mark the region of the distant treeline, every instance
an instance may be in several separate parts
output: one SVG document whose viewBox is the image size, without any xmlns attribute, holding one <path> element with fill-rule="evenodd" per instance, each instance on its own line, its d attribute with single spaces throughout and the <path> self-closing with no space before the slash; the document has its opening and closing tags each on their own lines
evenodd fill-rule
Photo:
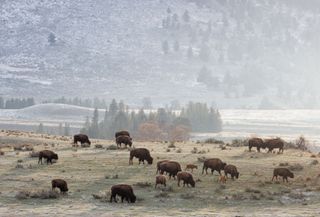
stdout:
<svg viewBox="0 0 320 217">
<path fill-rule="evenodd" d="M 104 117 L 100 122 L 98 109 L 95 109 L 92 119 L 88 117 L 81 132 L 89 135 L 89 137 L 107 139 L 114 139 L 115 132 L 121 130 L 128 130 L 135 139 L 157 141 L 163 140 L 178 141 L 183 141 L 189 139 L 190 132 L 219 132 L 222 128 L 222 121 L 218 110 L 212 108 L 208 108 L 205 103 L 197 103 L 191 102 L 178 113 L 168 109 L 160 108 L 155 112 L 151 112 L 147 113 L 142 109 L 136 112 L 134 111 L 129 111 L 127 106 L 123 102 L 117 103 L 114 98 L 105 113 Z"/>
<path fill-rule="evenodd" d="M 31 106 L 36 104 L 35 103 L 34 98 L 13 98 L 5 99 L 2 97 L 0 97 L 0 109 L 19 109 Z"/>
<path fill-rule="evenodd" d="M 107 107 L 107 104 L 105 100 L 103 99 L 96 98 L 92 99 L 86 98 L 87 99 L 82 99 L 78 97 L 71 98 L 67 98 L 63 96 L 63 97 L 58 98 L 56 99 L 43 101 L 42 103 L 56 103 L 73 105 L 80 106 L 84 107 L 93 108 L 103 109 Z"/>
</svg>

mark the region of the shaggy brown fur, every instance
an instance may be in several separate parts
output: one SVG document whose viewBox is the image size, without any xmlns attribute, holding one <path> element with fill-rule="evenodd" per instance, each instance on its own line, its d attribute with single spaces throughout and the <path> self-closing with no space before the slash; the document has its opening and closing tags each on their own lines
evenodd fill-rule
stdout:
<svg viewBox="0 0 320 217">
<path fill-rule="evenodd" d="M 59 188 L 62 193 L 68 192 L 68 188 L 67 183 L 65 180 L 59 179 L 55 179 L 51 181 L 52 185 L 52 190 L 54 190 L 54 188 Z"/>
<path fill-rule="evenodd" d="M 118 184 L 120 185 L 115 185 L 111 187 L 111 192 L 110 201 L 111 203 L 113 198 L 115 203 L 116 201 L 117 203 L 116 195 L 118 195 L 122 198 L 121 199 L 122 204 L 124 199 L 129 203 L 135 203 L 136 199 L 136 197 L 133 192 L 132 186 L 124 184 Z"/>
<path fill-rule="evenodd" d="M 91 143 L 87 135 L 83 134 L 78 134 L 74 135 L 74 144 L 77 144 L 79 141 L 81 144 L 88 143 L 90 146 L 91 144 Z"/>
<path fill-rule="evenodd" d="M 156 177 L 156 181 L 155 188 L 156 188 L 158 184 L 162 184 L 162 185 L 166 186 L 166 177 L 163 175 L 159 175 L 157 176 Z"/>
<path fill-rule="evenodd" d="M 115 138 L 117 138 L 119 136 L 126 136 L 130 137 L 130 133 L 127 131 L 119 131 L 115 133 Z"/>
<path fill-rule="evenodd" d="M 186 171 L 189 169 L 191 169 L 191 172 L 193 172 L 193 169 L 198 169 L 198 166 L 193 164 L 187 164 L 185 170 Z"/>
<path fill-rule="evenodd" d="M 128 136 L 124 135 L 121 135 L 116 138 L 116 142 L 117 146 L 121 147 L 121 145 L 122 143 L 126 145 L 125 146 L 129 145 L 131 148 L 132 144 L 132 138 Z"/>
<path fill-rule="evenodd" d="M 203 165 L 202 174 L 203 174 L 205 170 L 207 175 L 208 174 L 207 171 L 208 168 L 212 169 L 211 170 L 212 175 L 215 170 L 221 175 L 221 170 L 224 170 L 224 168 L 226 165 L 227 164 L 223 162 L 218 158 L 210 158 L 212 159 L 207 159 L 205 160 Z"/>
<path fill-rule="evenodd" d="M 164 162 L 169 162 L 169 160 L 160 160 L 162 161 L 158 161 L 157 164 L 157 169 L 156 173 L 157 175 L 159 171 L 160 173 L 160 164 Z"/>
<path fill-rule="evenodd" d="M 260 152 L 261 147 L 262 148 L 265 149 L 266 147 L 263 140 L 260 138 L 253 138 L 249 139 L 248 145 L 249 147 L 249 151 L 251 151 L 252 147 L 256 147 L 258 152 Z"/>
<path fill-rule="evenodd" d="M 52 159 L 58 160 L 58 155 L 52 151 L 48 150 L 44 150 L 39 152 L 39 156 L 38 165 L 41 161 L 41 164 L 43 164 L 42 162 L 42 158 L 45 158 L 47 160 L 47 164 L 51 163 L 52 165 Z"/>
<path fill-rule="evenodd" d="M 278 176 L 281 176 L 283 179 L 283 183 L 286 180 L 288 183 L 288 177 L 293 178 L 294 178 L 294 175 L 289 169 L 285 168 L 275 168 L 273 172 L 273 176 L 272 181 L 273 181 L 275 177 L 278 181 Z"/>
<path fill-rule="evenodd" d="M 226 178 L 228 174 L 230 174 L 232 179 L 234 179 L 235 176 L 238 180 L 239 176 L 239 172 L 237 170 L 236 166 L 229 164 L 230 165 L 226 165 L 224 168 L 224 171 Z"/>
<path fill-rule="evenodd" d="M 168 175 L 169 173 L 169 179 L 171 179 L 171 175 L 175 180 L 175 177 L 179 171 L 183 171 L 181 170 L 181 166 L 178 162 L 172 161 L 167 161 L 169 162 L 164 162 L 160 164 L 159 169 L 160 167 L 160 174 L 164 174 L 162 173 L 167 172 Z"/>
<path fill-rule="evenodd" d="M 149 150 L 145 148 L 137 148 L 130 151 L 129 165 L 133 164 L 133 158 L 135 157 L 139 159 L 139 165 L 142 162 L 144 165 L 144 160 L 145 160 L 149 163 L 147 164 L 151 164 L 153 163 L 153 159 L 150 154 Z"/>
<path fill-rule="evenodd" d="M 180 181 L 183 180 L 183 187 L 184 187 L 186 183 L 189 188 L 189 184 L 193 187 L 195 187 L 195 182 L 191 173 L 187 172 L 180 172 L 177 174 L 178 186 L 180 186 Z"/>
<path fill-rule="evenodd" d="M 284 150 L 284 144 L 283 140 L 279 139 L 281 138 L 277 138 L 275 139 L 269 139 L 265 141 L 265 144 L 268 149 L 268 152 L 272 152 L 274 148 L 275 149 L 278 148 L 279 150 L 278 154 L 279 153 L 281 152 L 282 154 Z"/>
</svg>

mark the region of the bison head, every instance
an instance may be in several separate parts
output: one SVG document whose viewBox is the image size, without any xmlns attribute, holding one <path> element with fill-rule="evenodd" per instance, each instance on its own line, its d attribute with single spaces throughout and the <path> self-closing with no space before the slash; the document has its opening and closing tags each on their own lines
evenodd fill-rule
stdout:
<svg viewBox="0 0 320 217">
<path fill-rule="evenodd" d="M 195 181 L 192 179 L 190 182 L 191 186 L 194 187 L 195 187 Z"/>
<path fill-rule="evenodd" d="M 150 156 L 147 160 L 148 164 L 152 164 L 153 162 L 153 158 L 151 157 Z"/>
<path fill-rule="evenodd" d="M 87 143 L 90 145 L 91 145 L 91 141 L 88 139 Z"/>
<path fill-rule="evenodd" d="M 136 199 L 136 196 L 134 195 L 133 194 L 130 198 L 131 203 L 135 203 Z"/>
<path fill-rule="evenodd" d="M 228 163 L 222 162 L 222 169 L 224 169 L 227 164 Z"/>
<path fill-rule="evenodd" d="M 58 155 L 57 154 L 53 154 L 52 159 L 58 160 Z"/>
<path fill-rule="evenodd" d="M 294 178 L 294 174 L 291 172 L 290 171 L 289 176 L 290 178 Z"/>
<path fill-rule="evenodd" d="M 61 192 L 68 192 L 68 187 L 66 186 L 62 186 L 60 189 Z"/>
</svg>

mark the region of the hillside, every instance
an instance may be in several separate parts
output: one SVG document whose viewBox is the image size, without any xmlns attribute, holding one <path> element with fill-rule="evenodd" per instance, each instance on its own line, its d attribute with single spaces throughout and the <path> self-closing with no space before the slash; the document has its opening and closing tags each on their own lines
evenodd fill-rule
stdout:
<svg viewBox="0 0 320 217">
<path fill-rule="evenodd" d="M 6 97 L 19 96 L 33 96 L 40 100 L 62 96 L 97 97 L 109 100 L 113 98 L 122 99 L 132 105 L 140 105 L 142 97 L 151 97 L 155 104 L 162 105 L 176 99 L 185 102 L 189 100 L 200 100 L 215 104 L 222 108 L 312 108 L 319 107 L 318 63 L 316 54 L 319 46 L 319 1 L 311 0 L 303 4 L 299 1 L 256 0 L 250 1 L 193 0 L 123 1 L 103 1 L 83 0 L 77 1 L 23 0 L 18 2 L 7 0 L 2 0 L 0 6 L 0 94 Z"/>
</svg>

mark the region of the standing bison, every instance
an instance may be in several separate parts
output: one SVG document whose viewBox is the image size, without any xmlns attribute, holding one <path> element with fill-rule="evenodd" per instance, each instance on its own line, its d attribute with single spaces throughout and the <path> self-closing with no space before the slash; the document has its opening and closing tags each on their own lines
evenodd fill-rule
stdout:
<svg viewBox="0 0 320 217">
<path fill-rule="evenodd" d="M 117 146 L 121 147 L 121 144 L 125 144 L 126 147 L 128 144 L 130 148 L 132 145 L 132 138 L 128 136 L 124 135 L 121 135 L 116 138 L 116 142 Z"/>
<path fill-rule="evenodd" d="M 74 144 L 77 144 L 79 142 L 82 144 L 86 143 L 90 145 L 91 145 L 91 143 L 87 135 L 83 134 L 78 134 L 74 135 Z"/>
<path fill-rule="evenodd" d="M 157 169 L 156 173 L 157 175 L 159 171 L 160 173 L 160 164 L 164 162 L 169 162 L 169 160 L 160 160 L 162 161 L 158 161 L 157 164 Z"/>
<path fill-rule="evenodd" d="M 288 183 L 288 177 L 293 178 L 294 178 L 294 175 L 289 169 L 285 168 L 275 168 L 273 172 L 273 176 L 272 181 L 273 181 L 275 177 L 278 181 L 278 176 L 281 176 L 283 179 L 283 183 L 285 179 Z"/>
<path fill-rule="evenodd" d="M 202 174 L 203 174 L 205 170 L 207 175 L 208 174 L 207 171 L 208 168 L 212 169 L 211 170 L 212 175 L 215 170 L 221 175 L 221 170 L 224 170 L 224 168 L 226 165 L 227 164 L 223 162 L 218 158 L 210 158 L 212 159 L 207 159 L 205 160 L 203 165 Z"/>
<path fill-rule="evenodd" d="M 272 152 L 274 148 L 275 149 L 278 148 L 279 150 L 278 154 L 279 153 L 281 152 L 282 154 L 284 149 L 284 144 L 283 140 L 279 139 L 281 138 L 277 138 L 275 139 L 269 139 L 265 141 L 265 144 L 268 149 L 268 152 Z"/>
<path fill-rule="evenodd" d="M 163 174 L 165 171 L 168 175 L 169 173 L 169 179 L 171 179 L 171 175 L 175 180 L 175 176 L 176 176 L 178 172 L 183 171 L 181 170 L 181 166 L 178 162 L 172 161 L 165 161 L 167 162 L 162 162 L 159 166 L 160 174 Z"/>
<path fill-rule="evenodd" d="M 117 203 L 116 195 L 118 195 L 122 198 L 121 199 L 122 204 L 124 199 L 129 203 L 135 203 L 136 199 L 136 196 L 134 195 L 132 187 L 130 185 L 122 184 L 118 184 L 120 185 L 115 185 L 111 187 L 111 191 L 110 202 L 112 202 L 112 199 Z"/>
<path fill-rule="evenodd" d="M 57 160 L 58 160 L 58 155 L 52 151 L 48 150 L 44 150 L 39 152 L 39 156 L 38 165 L 41 161 L 41 164 L 43 164 L 42 162 L 42 158 L 45 158 L 47 162 L 47 164 L 51 163 L 52 165 L 52 159 Z"/>
<path fill-rule="evenodd" d="M 230 165 L 226 165 L 224 168 L 224 171 L 226 178 L 228 174 L 230 174 L 232 179 L 234 179 L 234 177 L 238 179 L 239 177 L 239 172 L 237 170 L 236 166 L 229 164 Z"/>
<path fill-rule="evenodd" d="M 51 181 L 52 185 L 52 190 L 54 190 L 54 188 L 59 188 L 60 190 L 60 192 L 64 193 L 68 192 L 68 188 L 67 183 L 65 180 L 59 179 L 55 179 Z"/>
<path fill-rule="evenodd" d="M 119 131 L 115 133 L 115 138 L 117 138 L 119 136 L 126 136 L 130 137 L 130 133 L 127 131 Z"/>
<path fill-rule="evenodd" d="M 265 145 L 263 140 L 260 138 L 253 138 L 249 139 L 249 140 L 248 144 L 250 153 L 252 148 L 252 147 L 256 147 L 258 152 L 260 152 L 261 147 L 262 148 L 265 149 L 266 147 L 266 145 Z"/>
<path fill-rule="evenodd" d="M 178 186 L 180 186 L 180 181 L 183 180 L 183 185 L 184 187 L 186 183 L 188 187 L 189 185 L 189 184 L 193 187 L 195 187 L 195 182 L 191 173 L 187 172 L 180 172 L 177 174 Z"/>
<path fill-rule="evenodd" d="M 142 162 L 144 165 L 144 160 L 145 160 L 149 163 L 147 164 L 151 164 L 153 163 L 153 159 L 150 154 L 149 150 L 145 148 L 137 148 L 130 151 L 129 165 L 132 165 L 133 163 L 133 158 L 135 157 L 139 159 L 139 165 Z"/>
</svg>

